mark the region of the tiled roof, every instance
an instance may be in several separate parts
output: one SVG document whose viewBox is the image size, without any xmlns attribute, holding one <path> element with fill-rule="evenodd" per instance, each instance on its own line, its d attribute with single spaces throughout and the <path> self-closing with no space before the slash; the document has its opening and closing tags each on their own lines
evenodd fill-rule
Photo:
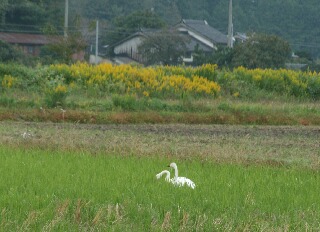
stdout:
<svg viewBox="0 0 320 232">
<path fill-rule="evenodd" d="M 198 33 L 205 37 L 206 37 L 214 42 L 222 44 L 227 44 L 227 35 L 226 35 L 212 27 L 204 20 L 197 20 L 183 19 L 182 22 L 185 26 L 191 30 L 193 30 Z"/>
<path fill-rule="evenodd" d="M 58 37 L 51 37 L 44 35 L 36 34 L 32 34 L 14 33 L 10 33 L 0 32 L 0 40 L 4 41 L 8 43 L 15 44 L 26 44 L 41 45 L 45 45 L 53 42 L 53 41 L 57 40 Z"/>
</svg>

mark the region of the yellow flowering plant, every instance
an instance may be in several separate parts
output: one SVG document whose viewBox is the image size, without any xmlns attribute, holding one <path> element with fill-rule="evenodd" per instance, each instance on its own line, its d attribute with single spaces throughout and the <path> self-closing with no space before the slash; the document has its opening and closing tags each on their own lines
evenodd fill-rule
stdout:
<svg viewBox="0 0 320 232">
<path fill-rule="evenodd" d="M 62 75 L 68 75 L 68 79 L 78 83 L 82 85 L 86 88 L 90 87 L 94 87 L 102 91 L 109 92 L 110 94 L 117 93 L 134 94 L 144 97 L 178 98 L 184 91 L 194 96 L 215 96 L 220 90 L 220 86 L 216 83 L 198 75 L 200 68 L 169 66 L 165 66 L 149 67 L 145 68 L 137 66 L 125 65 L 102 64 L 94 66 L 84 63 L 78 63 L 70 66 L 64 65 L 54 65 L 50 66 L 50 69 L 55 71 L 52 73 L 58 73 L 62 71 Z M 204 66 L 205 70 L 210 66 Z M 216 68 L 213 65 L 211 69 Z"/>
<path fill-rule="evenodd" d="M 56 78 L 49 80 L 46 82 L 45 91 L 45 102 L 48 108 L 49 107 L 53 107 L 62 106 L 66 103 L 65 102 L 68 92 L 68 88 L 64 80 L 61 76 L 57 76 Z"/>
<path fill-rule="evenodd" d="M 320 75 L 315 72 L 306 72 L 281 69 L 277 70 L 267 69 L 254 69 L 250 70 L 240 66 L 232 70 L 219 70 L 216 64 L 206 64 L 198 67 L 176 66 L 162 66 L 146 67 L 127 65 L 99 64 L 95 66 L 85 63 L 77 63 L 72 65 L 53 65 L 49 67 L 49 72 L 54 76 L 60 76 L 64 78 L 64 85 L 72 83 L 80 88 L 88 89 L 92 89 L 96 92 L 103 93 L 98 95 L 127 94 L 150 98 L 154 97 L 175 99 L 185 95 L 193 97 L 214 97 L 220 94 L 228 94 L 239 97 L 249 97 L 256 92 L 261 90 L 300 97 L 310 97 L 315 99 L 320 98 Z"/>
<path fill-rule="evenodd" d="M 17 82 L 17 78 L 14 77 L 10 75 L 4 75 L 4 76 L 1 83 L 2 83 L 2 87 L 5 89 L 9 89 L 14 87 L 14 86 Z"/>
</svg>

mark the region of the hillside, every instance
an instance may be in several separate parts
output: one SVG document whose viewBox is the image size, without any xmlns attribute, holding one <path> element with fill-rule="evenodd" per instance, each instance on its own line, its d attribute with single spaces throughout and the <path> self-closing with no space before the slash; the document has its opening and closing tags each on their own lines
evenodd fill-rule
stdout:
<svg viewBox="0 0 320 232">
<path fill-rule="evenodd" d="M 317 0 L 307 0 L 303 1 L 299 0 L 271 0 L 267 1 L 259 0 L 239 0 L 233 2 L 234 32 L 244 32 L 248 33 L 253 32 L 275 34 L 289 41 L 294 51 L 306 51 L 311 53 L 315 57 L 319 57 L 320 53 L 320 36 L 319 38 L 320 29 L 318 26 L 320 22 L 320 5 Z M 106 34 L 114 29 L 113 24 L 115 18 L 129 14 L 139 10 L 152 10 L 162 18 L 170 25 L 177 23 L 182 18 L 203 19 L 207 20 L 209 24 L 225 33 L 227 32 L 228 6 L 228 1 L 224 0 L 200 0 L 196 1 L 188 0 L 133 0 L 129 1 L 119 0 L 69 0 L 69 24 L 81 29 L 82 25 L 78 19 L 94 20 L 98 19 L 106 22 L 100 32 Z M 22 31 L 39 30 L 45 27 L 48 29 L 48 25 L 53 25 L 60 28 L 58 31 L 62 32 L 65 1 L 61 0 L 52 1 L 46 0 L 41 1 L 35 0 L 17 0 L 13 1 L 7 0 L 0 4 L 0 12 L 2 20 L 1 30 L 15 30 Z M 73 26 L 72 30 L 78 30 Z"/>
</svg>

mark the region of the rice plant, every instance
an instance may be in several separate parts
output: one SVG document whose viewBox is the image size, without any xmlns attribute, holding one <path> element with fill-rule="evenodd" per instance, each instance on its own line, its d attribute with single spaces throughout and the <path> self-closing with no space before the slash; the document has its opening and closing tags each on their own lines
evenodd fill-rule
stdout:
<svg viewBox="0 0 320 232">
<path fill-rule="evenodd" d="M 318 230 L 320 225 L 319 193 L 320 189 L 319 172 L 300 168 L 282 168 L 263 166 L 249 166 L 226 164 L 204 163 L 196 159 L 189 161 L 178 161 L 180 173 L 193 179 L 197 186 L 194 190 L 190 188 L 176 187 L 162 180 L 156 180 L 155 174 L 164 169 L 171 160 L 164 158 L 131 156 L 127 157 L 104 154 L 91 155 L 86 153 L 62 152 L 34 149 L 23 150 L 0 147 L 1 161 L 0 168 L 2 176 L 0 183 L 0 206 L 1 216 L 0 229 L 6 231 L 28 230 L 65 231 L 91 230 L 158 231 L 179 230 L 190 231 L 196 230 L 205 231 L 220 230 L 224 231 L 245 230 Z"/>
</svg>

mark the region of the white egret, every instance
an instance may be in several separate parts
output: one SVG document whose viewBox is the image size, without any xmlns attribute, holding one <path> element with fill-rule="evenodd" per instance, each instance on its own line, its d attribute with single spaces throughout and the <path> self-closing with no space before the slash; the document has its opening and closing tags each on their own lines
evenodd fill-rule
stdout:
<svg viewBox="0 0 320 232">
<path fill-rule="evenodd" d="M 186 185 L 191 188 L 194 189 L 196 187 L 195 183 L 191 180 L 185 177 L 179 177 L 178 174 L 178 169 L 176 163 L 172 163 L 167 167 L 170 167 L 174 169 L 175 173 L 174 179 L 173 177 L 171 180 L 171 182 L 175 185 L 180 187 Z"/>
<path fill-rule="evenodd" d="M 163 171 L 157 174 L 156 177 L 158 179 L 159 179 L 163 176 L 162 175 L 166 174 L 165 180 L 168 182 L 172 183 L 172 180 L 174 179 L 170 179 L 170 172 L 167 170 L 163 170 Z"/>
</svg>

